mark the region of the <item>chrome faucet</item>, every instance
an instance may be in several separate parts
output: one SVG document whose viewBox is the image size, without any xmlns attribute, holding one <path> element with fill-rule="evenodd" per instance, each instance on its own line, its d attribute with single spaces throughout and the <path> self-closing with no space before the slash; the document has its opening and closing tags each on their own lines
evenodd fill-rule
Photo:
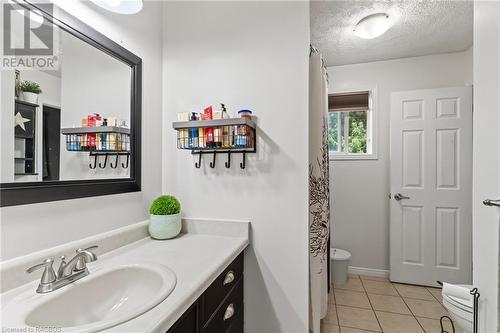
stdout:
<svg viewBox="0 0 500 333">
<path fill-rule="evenodd" d="M 92 251 L 99 247 L 97 246 L 92 246 L 85 249 L 76 249 L 76 255 L 68 262 L 65 261 L 65 256 L 61 256 L 61 262 L 56 274 L 53 268 L 54 258 L 49 258 L 40 264 L 31 267 L 27 269 L 27 273 L 31 273 L 43 267 L 44 269 L 40 282 L 36 291 L 38 293 L 46 293 L 51 292 L 69 284 L 82 278 L 89 274 L 86 264 L 97 260 L 97 256 Z"/>
</svg>

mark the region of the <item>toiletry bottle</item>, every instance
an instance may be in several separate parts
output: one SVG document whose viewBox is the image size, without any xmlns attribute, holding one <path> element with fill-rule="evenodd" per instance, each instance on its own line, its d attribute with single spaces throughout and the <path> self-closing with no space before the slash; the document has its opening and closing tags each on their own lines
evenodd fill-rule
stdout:
<svg viewBox="0 0 500 333">
<path fill-rule="evenodd" d="M 199 131 L 198 128 L 190 128 L 189 131 L 189 147 L 192 148 L 198 148 L 199 135 Z M 195 112 L 192 112 L 190 120 L 192 121 L 196 121 L 197 117 Z"/>
<path fill-rule="evenodd" d="M 231 127 L 229 126 L 224 126 L 222 129 L 222 146 L 225 148 L 230 148 L 232 144 L 231 141 L 231 137 L 230 133 L 231 131 Z M 225 106 L 225 104 L 221 104 L 222 115 L 222 119 L 228 119 L 230 118 Z"/>
<path fill-rule="evenodd" d="M 214 127 L 214 147 L 217 148 L 221 148 L 222 146 L 222 135 L 223 131 L 221 126 L 216 126 L 218 127 Z M 218 120 L 222 119 L 222 109 L 220 110 L 214 110 L 213 113 L 213 118 L 214 120 Z"/>
<path fill-rule="evenodd" d="M 78 136 L 78 137 L 80 144 L 80 150 L 87 150 L 88 148 L 88 135 L 86 134 L 85 134 Z M 86 117 L 82 119 L 82 127 L 84 127 L 84 128 L 88 127 L 88 117 Z"/>
<path fill-rule="evenodd" d="M 101 132 L 101 142 L 102 150 L 108 150 L 108 143 L 107 132 Z M 102 123 L 102 127 L 107 127 L 107 120 L 108 119 L 104 118 Z"/>
<path fill-rule="evenodd" d="M 214 137 L 214 129 L 210 127 L 205 129 L 206 143 L 206 147 L 208 148 L 212 148 L 215 146 Z M 213 118 L 212 106 L 210 106 L 204 109 L 204 119 L 207 120 L 212 120 Z"/>
<path fill-rule="evenodd" d="M 240 147 L 244 148 L 248 148 L 249 137 L 249 132 L 246 124 L 238 126 L 237 142 L 237 146 Z M 251 116 L 252 112 L 249 110 L 241 110 L 237 113 L 242 119 L 251 120 Z"/>
<path fill-rule="evenodd" d="M 121 139 L 121 149 L 127 151 L 131 150 L 130 149 L 130 146 L 129 135 L 124 133 L 122 133 L 121 135 L 120 133 Z M 121 120 L 120 123 L 120 127 L 124 128 L 128 128 L 128 125 L 126 120 Z"/>
<path fill-rule="evenodd" d="M 189 147 L 189 133 L 188 129 L 180 129 L 177 134 L 178 146 L 178 148 L 183 149 Z M 183 112 L 181 113 L 177 113 L 177 120 L 180 121 L 189 121 L 190 119 L 190 115 L 192 115 L 188 112 Z"/>
<path fill-rule="evenodd" d="M 100 132 L 101 133 L 96 133 L 95 136 L 96 146 L 96 150 L 102 150 L 102 142 L 101 137 L 102 139 L 102 133 Z M 102 125 L 102 120 L 96 120 L 96 127 L 101 127 Z"/>
<path fill-rule="evenodd" d="M 100 122 L 102 118 L 101 118 L 99 114 L 95 113 L 93 114 L 88 116 L 88 127 L 95 127 L 100 126 Z M 89 150 L 95 150 L 97 145 L 96 146 L 97 137 L 95 133 L 92 133 L 87 135 L 88 139 L 88 146 Z"/>
<path fill-rule="evenodd" d="M 77 145 L 78 147 L 78 139 L 77 135 L 73 134 L 72 134 L 68 136 L 69 143 L 68 148 L 68 150 L 73 151 L 74 151 L 78 150 Z M 73 128 L 75 127 L 73 124 Z"/>
<path fill-rule="evenodd" d="M 106 138 L 107 136 L 107 149 L 112 150 L 118 150 L 117 145 L 117 133 L 113 132 L 108 132 Z M 117 119 L 114 117 L 108 117 L 107 120 L 107 125 L 111 127 L 116 127 L 117 125 Z"/>
<path fill-rule="evenodd" d="M 244 136 L 242 138 L 243 142 L 242 140 L 241 144 L 248 148 L 253 148 L 254 140 L 253 135 L 253 131 L 247 126 L 241 126 L 242 128 L 242 132 Z M 244 119 L 248 120 L 252 120 L 252 111 L 247 109 L 243 110 L 238 111 L 239 116 Z"/>
<path fill-rule="evenodd" d="M 199 128 L 198 129 L 198 147 L 200 148 L 204 148 L 206 147 L 205 140 L 205 128 L 201 127 Z M 196 120 L 200 121 L 204 119 L 204 117 L 202 113 L 196 113 Z"/>
</svg>

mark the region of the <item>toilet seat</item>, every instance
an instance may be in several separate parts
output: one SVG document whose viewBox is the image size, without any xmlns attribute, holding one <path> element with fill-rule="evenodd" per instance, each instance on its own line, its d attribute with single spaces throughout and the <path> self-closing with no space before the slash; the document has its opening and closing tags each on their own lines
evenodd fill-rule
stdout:
<svg viewBox="0 0 500 333">
<path fill-rule="evenodd" d="M 461 298 L 444 293 L 442 295 L 442 302 L 444 306 L 448 312 L 450 317 L 455 323 L 457 325 L 462 328 L 465 332 L 470 333 L 473 331 L 474 313 L 473 304 L 473 300 L 465 300 Z M 468 289 L 472 289 L 473 287 L 469 285 L 459 285 Z"/>
<path fill-rule="evenodd" d="M 337 248 L 331 248 L 331 254 L 330 252 L 331 259 L 336 260 L 342 261 L 349 260 L 351 257 L 351 253 L 345 250 Z"/>
<path fill-rule="evenodd" d="M 447 295 L 443 295 L 443 303 L 445 299 L 451 306 L 455 307 L 472 314 L 473 312 L 473 306 L 472 301 L 468 301 L 452 296 Z"/>
<path fill-rule="evenodd" d="M 463 321 L 469 323 L 467 324 L 472 324 L 473 322 L 473 313 L 464 310 L 450 303 L 447 299 L 443 299 L 443 304 L 444 306 L 448 311 L 452 317 L 457 317 L 461 319 Z"/>
</svg>

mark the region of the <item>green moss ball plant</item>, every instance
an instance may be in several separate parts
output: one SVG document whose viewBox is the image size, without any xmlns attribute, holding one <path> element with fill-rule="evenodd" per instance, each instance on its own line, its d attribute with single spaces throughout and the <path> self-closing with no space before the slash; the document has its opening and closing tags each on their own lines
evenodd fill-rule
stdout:
<svg viewBox="0 0 500 333">
<path fill-rule="evenodd" d="M 162 195 L 155 199 L 151 205 L 149 212 L 154 215 L 168 215 L 179 214 L 181 207 L 179 201 L 174 196 L 168 195 Z"/>
<path fill-rule="evenodd" d="M 149 210 L 150 216 L 148 231 L 153 239 L 170 239 L 176 237 L 180 232 L 182 227 L 181 218 L 181 206 L 177 198 L 171 195 L 163 195 L 158 197 L 153 201 Z"/>
</svg>

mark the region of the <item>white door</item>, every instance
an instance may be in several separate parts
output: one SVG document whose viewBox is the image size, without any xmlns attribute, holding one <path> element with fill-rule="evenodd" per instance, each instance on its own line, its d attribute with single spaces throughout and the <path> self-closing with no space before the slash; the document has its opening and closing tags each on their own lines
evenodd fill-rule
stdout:
<svg viewBox="0 0 500 333">
<path fill-rule="evenodd" d="M 447 88 L 397 92 L 391 94 L 391 178 L 390 223 L 390 280 L 397 282 L 434 286 L 437 280 L 455 283 L 470 283 L 472 279 L 472 211 L 472 87 L 467 87 Z"/>
</svg>

